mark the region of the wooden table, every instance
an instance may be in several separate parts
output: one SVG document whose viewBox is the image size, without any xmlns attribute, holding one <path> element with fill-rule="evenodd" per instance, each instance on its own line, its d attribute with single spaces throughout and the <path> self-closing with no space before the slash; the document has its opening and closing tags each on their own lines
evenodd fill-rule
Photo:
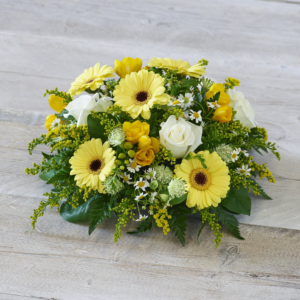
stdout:
<svg viewBox="0 0 300 300">
<path fill-rule="evenodd" d="M 286 299 L 300 299 L 300 126 L 300 6 L 298 1 L 168 1 L 96 1 L 58 0 L 50 1 L 0 0 L 0 154 L 0 300 L 47 299 Z M 201 236 L 199 246 L 195 240 L 201 222 L 196 218 L 189 219 L 186 246 L 182 248 L 172 233 L 165 238 L 160 229 L 137 236 L 126 235 L 117 243 L 112 242 L 116 219 L 106 220 L 89 237 L 87 223 L 73 224 L 64 221 L 56 211 L 49 211 L 39 220 L 35 232 L 31 229 L 29 217 L 48 187 L 37 178 L 24 175 L 24 168 L 41 160 L 40 147 L 29 157 L 27 150 L 28 142 L 45 130 L 43 126 L 45 115 L 52 113 L 43 94 L 46 88 L 68 90 L 70 84 L 82 71 L 98 62 L 112 66 L 115 58 L 121 59 L 125 56 L 141 57 L 145 64 L 151 56 L 179 58 L 195 63 L 203 57 L 210 61 L 206 74 L 220 83 L 228 76 L 240 78 L 241 88 L 256 112 L 256 120 L 268 130 L 270 140 L 276 142 L 283 158 L 279 164 L 272 155 L 256 158 L 261 162 L 267 161 L 278 182 L 274 185 L 261 181 L 263 188 L 273 197 L 272 201 L 254 199 L 251 217 L 241 217 L 241 232 L 246 241 L 234 239 L 226 230 L 220 247 L 215 250 L 212 233 L 207 227 Z M 136 224 L 130 223 L 127 229 L 133 229 Z"/>
</svg>

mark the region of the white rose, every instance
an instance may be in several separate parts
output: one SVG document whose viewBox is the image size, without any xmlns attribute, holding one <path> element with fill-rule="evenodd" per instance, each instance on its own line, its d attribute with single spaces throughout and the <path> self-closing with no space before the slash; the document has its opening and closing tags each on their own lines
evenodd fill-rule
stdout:
<svg viewBox="0 0 300 300">
<path fill-rule="evenodd" d="M 65 109 L 69 112 L 63 116 L 67 118 L 70 114 L 71 115 L 77 120 L 77 126 L 82 125 L 86 125 L 87 123 L 87 118 L 88 116 L 91 112 L 93 110 L 97 112 L 105 112 L 107 108 L 108 107 L 112 105 L 112 101 L 108 100 L 107 101 L 105 96 L 99 99 L 99 95 L 98 93 L 92 96 L 88 95 L 83 95 L 81 96 L 69 103 Z"/>
<path fill-rule="evenodd" d="M 248 100 L 244 98 L 244 96 L 242 92 L 237 91 L 234 89 L 232 90 L 230 89 L 226 92 L 229 94 L 231 102 L 229 105 L 237 112 L 235 116 L 234 115 L 234 119 L 238 120 L 245 126 L 252 128 L 258 125 L 258 123 L 254 120 L 255 118 L 255 113 Z"/>
<path fill-rule="evenodd" d="M 161 130 L 159 131 L 160 137 L 160 143 L 170 150 L 175 158 L 182 158 L 186 156 L 190 152 L 194 151 L 202 142 L 201 140 L 202 136 L 202 126 L 199 126 L 187 121 L 180 117 L 178 119 L 173 115 L 168 118 L 169 119 L 161 124 Z"/>
</svg>

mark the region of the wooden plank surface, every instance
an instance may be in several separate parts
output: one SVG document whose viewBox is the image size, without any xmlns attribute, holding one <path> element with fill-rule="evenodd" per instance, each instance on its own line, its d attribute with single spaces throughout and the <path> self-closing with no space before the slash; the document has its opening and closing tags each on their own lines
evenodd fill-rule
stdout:
<svg viewBox="0 0 300 300">
<path fill-rule="evenodd" d="M 0 0 L 0 155 L 0 299 L 152 299 L 300 299 L 300 207 L 299 202 L 300 182 L 300 100 L 300 8 L 299 1 L 178 1 L 99 1 L 93 0 L 83 1 L 71 0 L 57 1 L 18 0 L 14 1 Z M 251 217 L 241 217 L 241 233 L 247 239 L 243 242 L 232 238 L 227 231 L 219 248 L 215 250 L 212 234 L 209 229 L 204 230 L 199 246 L 195 239 L 200 224 L 198 218 L 191 218 L 188 225 L 187 244 L 183 249 L 172 235 L 165 237 L 158 229 L 138 236 L 125 236 L 117 243 L 113 243 L 114 219 L 105 221 L 89 238 L 87 223 L 71 224 L 62 220 L 56 211 L 50 211 L 39 221 L 36 232 L 31 230 L 29 217 L 48 187 L 36 178 L 24 175 L 23 170 L 41 159 L 38 149 L 30 157 L 27 152 L 27 143 L 43 131 L 44 116 L 52 112 L 43 96 L 44 90 L 56 87 L 66 90 L 77 75 L 97 62 L 112 65 L 115 58 L 120 59 L 125 56 L 141 57 L 145 64 L 151 56 L 187 59 L 193 64 L 203 57 L 210 60 L 207 76 L 221 82 L 228 76 L 240 78 L 242 90 L 256 111 L 256 120 L 269 131 L 269 140 L 277 142 L 283 160 L 278 163 L 272 155 L 254 158 L 267 163 L 278 181 L 276 185 L 261 182 L 264 189 L 273 197 L 274 201 L 254 200 Z M 130 223 L 128 229 L 133 229 L 136 224 Z"/>
</svg>

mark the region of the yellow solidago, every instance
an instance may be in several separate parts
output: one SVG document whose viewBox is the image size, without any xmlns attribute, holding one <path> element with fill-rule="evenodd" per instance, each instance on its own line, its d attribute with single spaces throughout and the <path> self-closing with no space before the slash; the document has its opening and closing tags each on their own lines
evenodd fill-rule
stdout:
<svg viewBox="0 0 300 300">
<path fill-rule="evenodd" d="M 157 211 L 157 213 L 153 216 L 158 227 L 164 228 L 163 229 L 164 235 L 167 235 L 170 230 L 170 229 L 169 225 L 168 220 L 172 218 L 170 217 L 172 216 L 168 215 L 167 209 L 163 209 L 156 205 L 155 208 Z M 150 208 L 151 210 L 151 207 Z"/>
<path fill-rule="evenodd" d="M 168 58 L 153 58 L 149 61 L 148 65 L 151 67 L 155 67 L 174 70 L 177 70 L 177 73 L 184 75 L 193 76 L 191 77 L 199 78 L 206 73 L 206 71 L 203 65 L 198 63 L 192 66 L 190 65 L 188 61 L 183 61 L 179 59 L 175 61 L 174 59 Z"/>
</svg>

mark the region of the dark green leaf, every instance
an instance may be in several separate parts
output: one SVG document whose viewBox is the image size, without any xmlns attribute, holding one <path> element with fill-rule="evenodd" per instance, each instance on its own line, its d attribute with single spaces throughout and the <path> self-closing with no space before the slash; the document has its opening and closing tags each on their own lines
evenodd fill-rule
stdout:
<svg viewBox="0 0 300 300">
<path fill-rule="evenodd" d="M 150 215 L 148 217 L 139 224 L 136 230 L 131 232 L 126 232 L 129 234 L 135 234 L 148 231 L 148 230 L 150 231 L 152 227 L 153 217 L 154 216 Z"/>
<path fill-rule="evenodd" d="M 66 221 L 73 222 L 77 222 L 93 218 L 102 207 L 103 206 L 103 202 L 106 202 L 110 200 L 108 196 L 103 194 L 101 194 L 91 198 L 87 201 L 80 205 L 75 209 L 70 205 L 66 202 L 61 205 L 60 210 L 60 214 Z"/>
<path fill-rule="evenodd" d="M 239 189 L 235 188 L 231 188 L 227 195 L 227 197 L 222 200 L 221 204 L 227 208 L 228 209 L 236 213 L 248 215 L 250 215 L 251 207 L 251 200 L 248 194 L 248 193 L 247 189 L 241 186 Z"/>
<path fill-rule="evenodd" d="M 239 228 L 238 225 L 239 224 L 237 219 L 236 219 L 234 215 L 230 214 L 229 214 L 219 207 L 218 208 L 218 213 L 221 223 L 237 238 L 241 240 L 245 240 L 244 239 L 240 234 Z"/>
<path fill-rule="evenodd" d="M 192 159 L 196 159 L 200 160 L 200 161 L 204 168 L 208 168 L 207 167 L 205 163 L 205 160 L 202 156 L 201 154 L 194 155 L 190 154 L 192 153 L 190 152 L 185 159 L 188 160 Z"/>
<path fill-rule="evenodd" d="M 185 244 L 185 235 L 187 224 L 186 224 L 188 219 L 186 215 L 191 213 L 191 209 L 186 206 L 185 203 L 181 203 L 183 204 L 172 206 L 174 207 L 169 207 L 168 210 L 169 216 L 170 214 L 172 218 L 169 220 L 169 224 L 170 228 L 175 235 L 179 240 L 183 247 Z"/>
<path fill-rule="evenodd" d="M 270 200 L 274 200 L 269 196 L 267 195 L 259 184 L 252 178 L 251 178 L 247 180 L 255 182 L 253 183 L 256 184 L 259 191 L 260 191 L 260 195 L 264 197 L 264 198 Z"/>
<path fill-rule="evenodd" d="M 155 112 L 156 113 L 151 114 L 151 116 L 149 120 L 150 129 L 150 133 L 149 136 L 151 137 L 155 137 L 157 136 L 156 134 L 158 122 L 157 124 L 157 113 Z"/>
<path fill-rule="evenodd" d="M 111 217 L 111 213 L 110 206 L 109 202 L 103 201 L 101 206 L 96 210 L 91 211 L 90 215 L 89 213 L 89 219 L 90 217 L 91 221 L 89 225 L 89 235 L 95 230 L 96 226 L 108 217 Z"/>
<path fill-rule="evenodd" d="M 97 118 L 93 118 L 91 114 L 89 116 L 88 114 L 87 124 L 88 126 L 88 130 L 91 138 L 100 138 L 102 141 L 102 143 L 106 142 L 108 137 L 107 136 L 104 130 L 102 125 L 101 127 L 100 120 Z"/>
<path fill-rule="evenodd" d="M 177 198 L 173 198 L 170 202 L 171 205 L 176 205 L 181 203 L 186 200 L 187 196 L 187 193 L 183 195 L 182 196 Z"/>
<path fill-rule="evenodd" d="M 47 154 L 43 152 L 42 151 L 42 155 L 48 160 L 52 158 L 53 157 L 55 156 L 53 155 Z"/>
</svg>

